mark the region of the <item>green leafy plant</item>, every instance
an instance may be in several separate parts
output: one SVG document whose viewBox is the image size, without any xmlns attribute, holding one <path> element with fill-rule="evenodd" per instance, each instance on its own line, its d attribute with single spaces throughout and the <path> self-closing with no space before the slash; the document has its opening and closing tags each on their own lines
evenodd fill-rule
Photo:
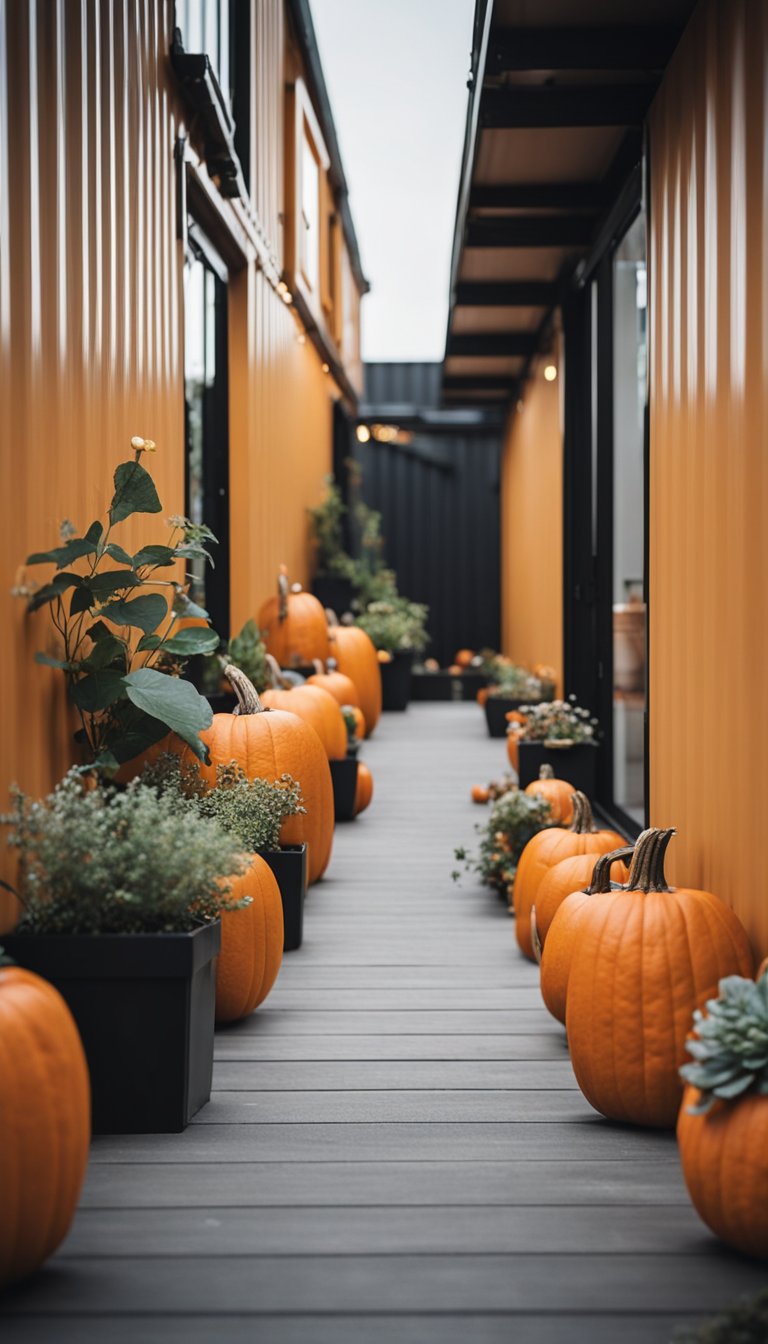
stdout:
<svg viewBox="0 0 768 1344">
<path fill-rule="evenodd" d="M 679 1327 L 674 1335 L 675 1344 L 764 1344 L 768 1337 L 768 1289 L 763 1289 L 755 1298 L 742 1300 L 726 1312 L 702 1324 Z"/>
<path fill-rule="evenodd" d="M 189 597 L 190 575 L 182 582 L 162 575 L 180 560 L 197 565 L 212 561 L 205 544 L 216 540 L 206 527 L 179 516 L 169 519 L 170 532 L 164 543 L 145 545 L 132 555 L 113 539 L 117 525 L 136 514 L 155 514 L 163 510 L 151 477 L 140 461 L 143 455 L 156 450 L 152 440 L 132 438 L 133 459 L 119 464 L 114 474 L 114 493 L 104 521 L 95 520 L 81 537 L 69 522 L 62 524 L 59 547 L 27 556 L 26 565 L 54 565 L 55 573 L 48 583 L 16 590 L 26 597 L 29 612 L 48 606 L 58 638 L 60 657 L 38 652 L 36 661 L 64 671 L 68 694 L 80 717 L 81 728 L 76 736 L 88 758 L 88 767 L 110 773 L 157 742 L 171 729 L 203 760 L 208 757 L 199 733 L 211 723 L 211 709 L 192 684 L 180 676 L 188 657 L 212 652 L 220 638 L 209 626 L 179 627 L 183 617 L 209 618 Z"/>
<path fill-rule="evenodd" d="M 691 1114 L 707 1113 L 718 1099 L 732 1101 L 749 1091 L 768 1097 L 768 975 L 764 974 L 756 982 L 734 974 L 719 982 L 719 997 L 708 1001 L 703 1011 L 697 1009 L 694 1014 L 694 1037 L 687 1042 L 687 1049 L 694 1062 L 683 1065 L 679 1071 L 686 1082 L 700 1090 L 698 1103 L 688 1108 Z"/>
<path fill-rule="evenodd" d="M 463 848 L 454 850 L 456 860 L 464 864 L 466 870 L 478 873 L 483 884 L 509 897 L 522 850 L 534 834 L 553 823 L 552 812 L 546 800 L 538 795 L 529 795 L 514 786 L 503 793 L 493 804 L 487 822 L 474 827 L 481 837 L 476 857 Z M 460 877 L 460 869 L 453 872 L 455 881 Z"/>
<path fill-rule="evenodd" d="M 343 523 L 347 508 L 332 474 L 325 478 L 326 493 L 320 504 L 307 510 L 310 522 L 310 533 L 315 549 L 317 573 L 351 579 L 356 565 L 344 548 Z"/>
<path fill-rule="evenodd" d="M 228 659 L 244 672 L 259 693 L 271 685 L 271 676 L 267 661 L 267 651 L 259 629 L 255 621 L 249 619 L 238 634 L 230 641 L 227 652 Z"/>
<path fill-rule="evenodd" d="M 182 764 L 178 756 L 164 753 L 156 762 L 145 768 L 141 778 L 143 783 L 159 792 L 161 796 L 172 799 L 181 810 L 188 806 L 196 813 L 218 825 L 248 851 L 278 849 L 281 824 L 289 816 L 305 813 L 300 784 L 286 773 L 273 782 L 260 778 L 251 779 L 234 763 L 217 766 L 216 786 L 212 789 L 206 788 L 196 768 L 190 764 Z"/>
<path fill-rule="evenodd" d="M 389 601 L 373 602 L 358 616 L 356 622 L 370 637 L 377 649 L 385 650 L 393 654 L 403 650 L 412 650 L 418 653 L 423 652 L 429 641 L 426 625 L 429 609 L 425 605 L 411 602 L 407 598 L 398 597 Z"/>
<path fill-rule="evenodd" d="M 187 931 L 218 917 L 222 910 L 240 908 L 242 902 L 229 900 L 229 880 L 247 869 L 241 843 L 193 801 L 180 810 L 176 800 L 136 779 L 122 792 L 102 783 L 88 789 L 77 771 L 72 769 L 46 799 L 34 802 L 17 789 L 12 790 L 13 812 L 0 820 L 10 827 L 8 844 L 19 851 L 20 883 L 16 893 L 24 909 L 17 932 L 33 934 L 90 934 Z"/>
<path fill-rule="evenodd" d="M 551 696 L 552 688 L 525 669 L 506 660 L 496 660 L 491 682 L 488 689 L 489 696 L 522 700 L 526 699 L 532 702 L 544 700 Z"/>
<path fill-rule="evenodd" d="M 523 723 L 516 723 L 513 730 L 521 741 L 566 742 L 574 743 L 591 742 L 596 739 L 598 720 L 589 714 L 588 710 L 577 705 L 574 695 L 567 700 L 554 700 L 533 705 L 521 705 L 519 712 L 523 719 Z"/>
</svg>

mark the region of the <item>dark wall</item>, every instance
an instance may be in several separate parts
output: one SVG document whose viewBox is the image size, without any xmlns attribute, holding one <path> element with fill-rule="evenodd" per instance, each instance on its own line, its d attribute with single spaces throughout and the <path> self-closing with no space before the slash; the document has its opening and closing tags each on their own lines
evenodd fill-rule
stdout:
<svg viewBox="0 0 768 1344">
<path fill-rule="evenodd" d="M 363 471 L 362 498 L 382 513 L 387 563 L 397 571 L 400 592 L 430 606 L 429 628 L 433 640 L 427 653 L 447 665 L 460 647 L 500 646 L 500 554 L 499 481 L 501 437 L 498 427 L 468 426 L 465 418 L 446 411 L 433 417 L 439 424 L 423 423 L 438 405 L 440 365 L 379 364 L 366 366 L 366 398 L 361 412 L 368 420 L 409 425 L 413 436 L 408 445 L 391 445 L 372 440 L 366 444 L 355 443 L 353 452 Z"/>
</svg>

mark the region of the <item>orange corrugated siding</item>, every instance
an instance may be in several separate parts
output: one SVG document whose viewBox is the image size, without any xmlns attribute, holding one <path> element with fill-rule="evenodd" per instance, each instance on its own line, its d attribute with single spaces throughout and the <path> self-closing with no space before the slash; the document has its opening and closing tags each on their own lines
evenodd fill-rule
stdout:
<svg viewBox="0 0 768 1344">
<path fill-rule="evenodd" d="M 543 377 L 543 367 L 550 359 L 539 361 L 525 391 L 522 409 L 513 413 L 503 451 L 502 474 L 502 650 L 525 667 L 543 663 L 554 667 L 562 678 L 562 548 L 563 434 L 560 391 L 561 379 L 549 384 Z"/>
<path fill-rule="evenodd" d="M 768 6 L 747 0 L 711 1 L 698 9 L 668 70 L 650 117 L 651 496 L 650 501 L 650 794 L 652 823 L 678 826 L 671 867 L 676 880 L 713 889 L 734 903 L 762 954 L 768 953 L 768 891 L 755 868 L 767 801 L 763 773 L 768 745 L 765 679 L 768 611 L 768 208 Z"/>
<path fill-rule="evenodd" d="M 51 639 L 45 612 L 30 620 L 9 593 L 24 555 L 53 544 L 59 521 L 66 516 L 83 528 L 104 508 L 114 468 L 134 433 L 154 437 L 160 449 L 151 466 L 167 513 L 184 511 L 182 251 L 176 236 L 174 142 L 184 122 L 167 56 L 173 24 L 172 0 L 24 0 L 0 0 L 0 487 L 2 491 L 0 622 L 5 644 L 0 662 L 0 807 L 12 779 L 36 794 L 47 790 L 72 759 L 61 677 L 34 664 L 33 653 Z M 257 265 L 255 255 L 230 282 L 230 341 L 233 624 L 254 613 L 272 584 L 275 568 L 284 559 L 297 579 L 307 578 L 306 505 L 318 501 L 331 460 L 331 408 L 334 389 L 310 343 L 298 343 L 299 326 Z M 282 264 L 284 14 L 281 0 L 253 0 L 253 227 L 278 267 Z M 131 525 L 127 544 L 143 535 L 141 527 Z"/>
</svg>

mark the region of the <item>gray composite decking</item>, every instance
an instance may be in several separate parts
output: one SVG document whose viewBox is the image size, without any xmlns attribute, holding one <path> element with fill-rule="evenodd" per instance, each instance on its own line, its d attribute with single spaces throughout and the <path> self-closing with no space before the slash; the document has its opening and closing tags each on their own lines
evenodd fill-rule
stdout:
<svg viewBox="0 0 768 1344">
<path fill-rule="evenodd" d="M 466 1341 L 532 1344 L 667 1344 L 679 1322 L 713 1312 L 766 1284 L 767 1270 L 726 1251 L 701 1226 L 685 1195 L 672 1136 L 611 1125 L 593 1113 L 575 1086 L 561 1030 L 539 1003 L 536 969 L 520 957 L 504 905 L 468 877 L 457 887 L 451 879 L 453 845 L 472 843 L 474 821 L 485 814 L 468 801 L 468 787 L 502 772 L 505 745 L 489 739 L 475 705 L 413 706 L 405 715 L 387 715 L 365 753 L 375 777 L 375 801 L 363 818 L 338 828 L 330 876 L 309 894 L 304 948 L 287 956 L 271 998 L 248 1022 L 218 1034 L 213 1099 L 183 1135 L 97 1138 L 82 1202 L 71 1236 L 44 1271 L 0 1302 L 2 1344 L 160 1344 L 257 1341 L 291 1344 L 449 1344 Z"/>
</svg>

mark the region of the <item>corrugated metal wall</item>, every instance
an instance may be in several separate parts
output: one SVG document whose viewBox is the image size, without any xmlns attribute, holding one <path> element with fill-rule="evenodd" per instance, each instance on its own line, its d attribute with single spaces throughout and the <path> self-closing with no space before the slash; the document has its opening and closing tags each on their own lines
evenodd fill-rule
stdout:
<svg viewBox="0 0 768 1344">
<path fill-rule="evenodd" d="M 502 650 L 525 667 L 543 663 L 553 667 L 562 679 L 563 640 L 562 553 L 563 429 L 561 407 L 562 379 L 548 383 L 543 376 L 543 365 L 553 360 L 539 361 L 525 389 L 522 408 L 514 412 L 509 424 L 502 462 Z"/>
<path fill-rule="evenodd" d="M 399 588 L 408 597 L 429 604 L 432 641 L 427 654 L 448 665 L 459 648 L 499 647 L 499 434 L 416 431 L 410 445 L 401 447 L 373 441 L 356 447 L 355 455 L 363 470 L 363 499 L 383 515 L 387 563 L 397 571 Z M 439 394 L 440 365 L 366 364 L 365 404 L 434 408 Z"/>
<path fill-rule="evenodd" d="M 650 794 L 652 822 L 680 828 L 671 865 L 676 880 L 709 888 L 729 899 L 746 923 L 762 955 L 768 953 L 768 894 L 755 866 L 761 847 L 766 798 L 763 771 L 768 754 L 765 672 L 768 661 L 768 451 L 768 139 L 768 6 L 748 0 L 710 1 L 698 9 L 672 61 L 650 117 L 651 498 L 650 503 Z"/>
<path fill-rule="evenodd" d="M 173 27 L 172 0 L 0 0 L 0 482 L 4 511 L 0 540 L 0 625 L 6 642 L 0 664 L 0 807 L 12 779 L 36 794 L 47 790 L 72 760 L 62 678 L 33 663 L 34 650 L 51 644 L 46 613 L 27 619 L 23 603 L 8 596 L 26 553 L 53 545 L 62 517 L 86 527 L 108 499 L 114 465 L 125 457 L 132 434 L 152 436 L 160 449 L 151 464 L 165 511 L 184 511 L 183 323 L 182 252 L 177 237 L 173 144 L 184 123 L 167 56 Z M 307 577 L 306 506 L 321 497 L 323 476 L 330 469 L 332 385 L 293 316 L 257 267 L 254 254 L 230 282 L 230 353 L 233 622 L 247 618 L 272 587 L 276 566 L 284 559 L 299 580 Z M 281 0 L 252 0 L 254 196 L 261 214 L 249 223 L 280 262 L 285 28 Z M 152 524 L 125 529 L 129 545 L 158 531 Z"/>
</svg>

